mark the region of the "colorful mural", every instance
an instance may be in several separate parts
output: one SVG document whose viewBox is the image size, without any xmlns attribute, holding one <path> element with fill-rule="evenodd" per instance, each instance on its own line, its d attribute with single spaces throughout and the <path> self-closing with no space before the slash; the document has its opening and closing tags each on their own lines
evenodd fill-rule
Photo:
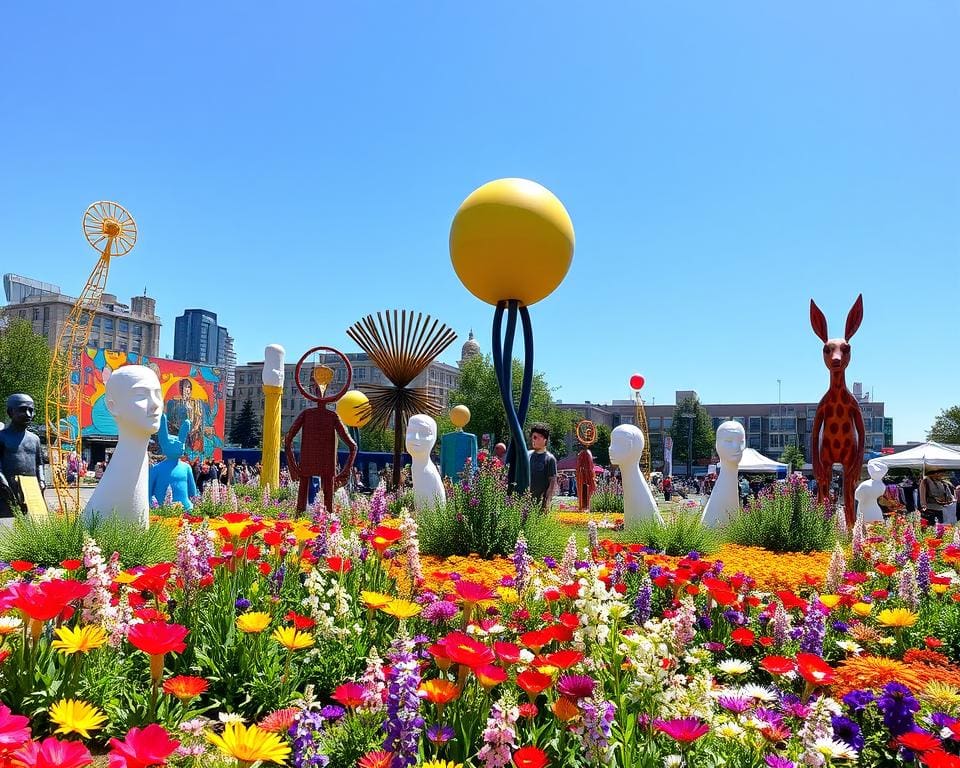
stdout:
<svg viewBox="0 0 960 768">
<path fill-rule="evenodd" d="M 144 356 L 132 353 L 92 348 L 88 348 L 83 359 L 81 424 L 83 437 L 115 437 L 118 433 L 116 423 L 106 407 L 105 383 L 112 371 L 124 365 L 137 364 L 152 368 L 160 381 L 169 432 L 176 434 L 183 419 L 190 419 L 191 429 L 186 441 L 186 453 L 191 458 L 213 458 L 220 461 L 224 437 L 225 413 L 225 385 L 219 368 L 189 362 Z"/>
</svg>

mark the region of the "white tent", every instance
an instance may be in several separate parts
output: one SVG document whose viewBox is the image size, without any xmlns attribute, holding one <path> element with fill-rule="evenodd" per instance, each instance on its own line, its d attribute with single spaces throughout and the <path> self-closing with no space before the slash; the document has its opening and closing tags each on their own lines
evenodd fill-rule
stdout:
<svg viewBox="0 0 960 768">
<path fill-rule="evenodd" d="M 874 460 L 884 462 L 889 468 L 918 468 L 925 471 L 930 468 L 949 469 L 960 468 L 960 452 L 951 449 L 939 443 L 930 441 L 894 454 L 882 455 Z"/>
<path fill-rule="evenodd" d="M 768 458 L 752 448 L 744 448 L 742 456 L 738 468 L 739 472 L 748 472 L 775 473 L 781 470 L 787 470 L 788 464 L 777 462 Z"/>
</svg>

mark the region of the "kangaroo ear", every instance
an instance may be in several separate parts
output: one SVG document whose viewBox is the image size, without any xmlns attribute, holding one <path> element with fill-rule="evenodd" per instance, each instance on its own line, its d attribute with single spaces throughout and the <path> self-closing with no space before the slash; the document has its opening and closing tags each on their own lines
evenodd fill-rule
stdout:
<svg viewBox="0 0 960 768">
<path fill-rule="evenodd" d="M 810 304 L 810 317 L 811 325 L 816 335 L 825 343 L 828 341 L 827 323 L 824 315 L 812 298 Z"/>
<path fill-rule="evenodd" d="M 849 341 L 859 328 L 863 318 L 863 309 L 862 294 L 860 294 L 849 311 L 846 321 L 845 332 L 845 339 Z"/>
</svg>

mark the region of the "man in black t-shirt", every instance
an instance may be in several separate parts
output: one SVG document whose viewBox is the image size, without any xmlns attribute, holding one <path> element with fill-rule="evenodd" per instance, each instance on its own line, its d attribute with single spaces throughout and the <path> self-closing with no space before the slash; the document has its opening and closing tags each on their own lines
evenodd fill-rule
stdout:
<svg viewBox="0 0 960 768">
<path fill-rule="evenodd" d="M 530 468 L 530 484 L 529 489 L 534 499 L 540 503 L 543 510 L 548 512 L 557 488 L 557 466 L 555 457 L 547 449 L 550 431 L 548 426 L 544 424 L 535 424 L 531 430 L 531 444 L 534 448 L 529 452 Z"/>
</svg>

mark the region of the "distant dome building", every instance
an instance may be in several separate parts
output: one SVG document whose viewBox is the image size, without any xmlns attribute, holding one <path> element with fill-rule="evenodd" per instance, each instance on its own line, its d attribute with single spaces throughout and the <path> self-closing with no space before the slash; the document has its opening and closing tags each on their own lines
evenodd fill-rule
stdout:
<svg viewBox="0 0 960 768">
<path fill-rule="evenodd" d="M 475 339 L 472 329 L 471 329 L 468 336 L 468 340 L 463 344 L 461 352 L 461 358 L 458 362 L 458 366 L 461 368 L 466 361 L 481 354 L 480 344 Z"/>
</svg>

